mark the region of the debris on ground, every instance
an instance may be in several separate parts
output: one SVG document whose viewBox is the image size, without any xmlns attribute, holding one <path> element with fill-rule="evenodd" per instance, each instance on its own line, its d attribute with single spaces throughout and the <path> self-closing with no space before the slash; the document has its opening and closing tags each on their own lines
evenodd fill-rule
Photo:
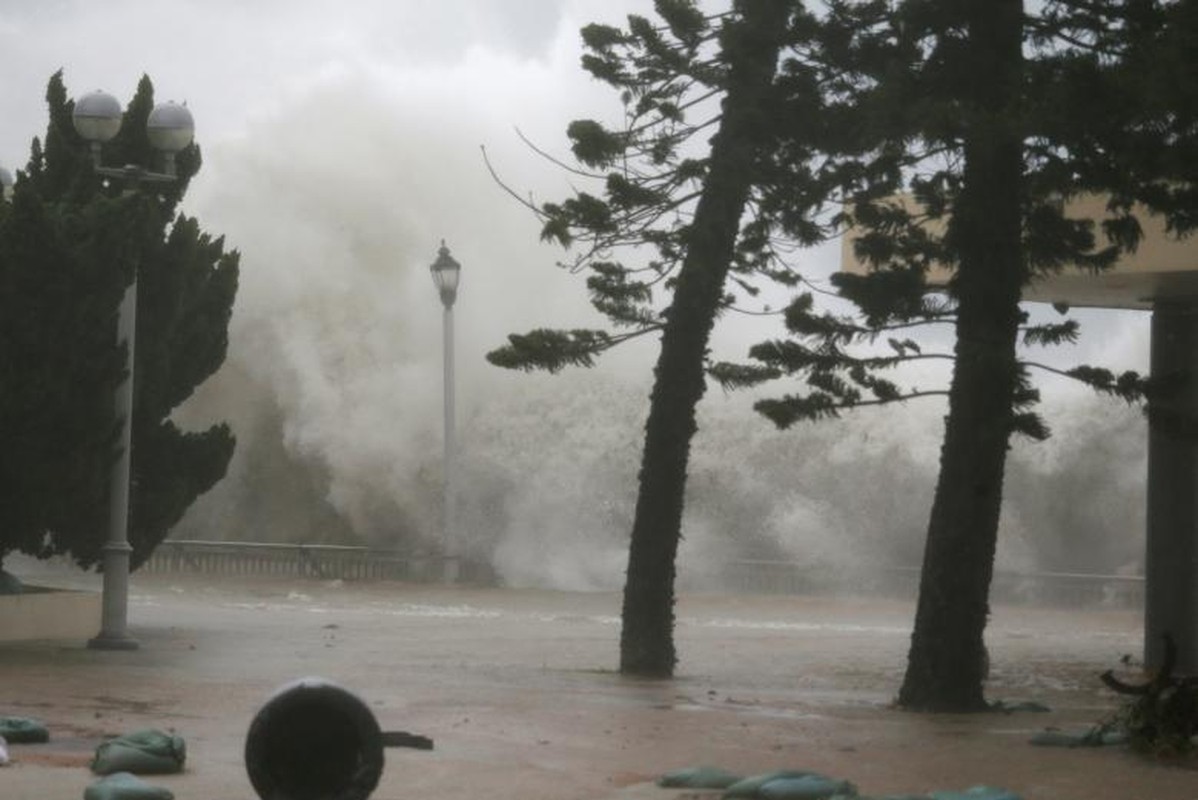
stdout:
<svg viewBox="0 0 1198 800">
<path fill-rule="evenodd" d="M 1177 676 L 1173 674 L 1177 660 L 1177 647 L 1172 637 L 1165 633 L 1162 665 L 1145 684 L 1131 684 L 1116 678 L 1110 669 L 1099 677 L 1103 683 L 1117 693 L 1129 698 L 1115 718 L 1133 748 L 1159 756 L 1173 758 L 1192 756 L 1198 751 L 1198 676 Z"/>
<path fill-rule="evenodd" d="M 1125 732 L 1108 725 L 1100 725 L 1081 731 L 1063 731 L 1058 729 L 1050 728 L 1036 734 L 1029 740 L 1030 744 L 1038 746 L 1074 748 L 1083 747 L 1096 747 L 1122 745 L 1128 743 L 1128 737 Z"/>
</svg>

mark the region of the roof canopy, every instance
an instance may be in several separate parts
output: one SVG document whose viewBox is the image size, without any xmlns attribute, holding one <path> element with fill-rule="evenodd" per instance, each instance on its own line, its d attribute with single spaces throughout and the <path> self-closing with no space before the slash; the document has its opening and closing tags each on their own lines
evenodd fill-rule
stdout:
<svg viewBox="0 0 1198 800">
<path fill-rule="evenodd" d="M 1198 299 L 1198 236 L 1180 240 L 1166 232 L 1163 218 L 1149 214 L 1145 208 L 1138 207 L 1133 210 L 1140 221 L 1144 236 L 1137 251 L 1123 255 L 1111 269 L 1098 273 L 1077 269 L 1065 269 L 1056 275 L 1039 278 L 1024 289 L 1023 297 L 1025 301 L 1064 303 L 1072 306 L 1141 309 L 1151 309 L 1156 301 Z M 1066 207 L 1067 217 L 1100 220 L 1106 216 L 1105 197 L 1089 195 L 1068 203 Z M 842 240 L 841 270 L 861 274 L 867 271 L 867 265 L 856 257 L 853 247 L 858 235 L 851 229 Z M 929 284 L 942 287 L 949 277 L 946 270 L 938 270 L 929 275 Z M 933 224 L 942 230 L 945 223 L 939 221 Z"/>
</svg>

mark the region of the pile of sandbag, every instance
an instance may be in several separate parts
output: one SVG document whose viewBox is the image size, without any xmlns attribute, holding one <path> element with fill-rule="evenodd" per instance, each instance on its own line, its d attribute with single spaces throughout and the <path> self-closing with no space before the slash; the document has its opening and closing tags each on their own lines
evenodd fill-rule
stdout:
<svg viewBox="0 0 1198 800">
<path fill-rule="evenodd" d="M 108 739 L 96 748 L 90 767 L 95 774 L 104 777 L 88 786 L 83 793 L 84 800 L 173 800 L 173 795 L 168 789 L 150 785 L 136 775 L 168 774 L 182 772 L 186 758 L 186 745 L 183 737 L 154 729 L 144 729 Z M 14 716 L 0 716 L 0 767 L 11 760 L 8 744 L 42 744 L 50 741 L 50 730 L 41 720 Z"/>
<path fill-rule="evenodd" d="M 668 772 L 658 778 L 657 784 L 664 788 L 682 788 L 694 790 L 721 790 L 721 800 L 1022 800 L 1016 793 L 995 787 L 977 786 L 961 791 L 935 791 L 920 795 L 905 794 L 867 797 L 859 794 L 855 785 L 847 780 L 833 778 L 809 770 L 782 770 L 744 777 L 718 767 L 700 766 Z"/>
<path fill-rule="evenodd" d="M 186 759 L 186 743 L 182 737 L 155 729 L 143 729 L 107 740 L 97 747 L 91 766 L 92 772 L 106 777 L 88 786 L 84 793 L 84 800 L 173 800 L 173 794 L 166 788 L 151 785 L 138 778 L 136 774 L 170 774 L 182 772 Z"/>
</svg>

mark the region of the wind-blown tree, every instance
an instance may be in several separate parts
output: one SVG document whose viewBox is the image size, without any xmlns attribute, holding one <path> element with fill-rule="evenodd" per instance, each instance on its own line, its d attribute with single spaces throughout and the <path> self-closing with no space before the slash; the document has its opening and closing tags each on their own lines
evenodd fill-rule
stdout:
<svg viewBox="0 0 1198 800">
<path fill-rule="evenodd" d="M 118 428 L 113 417 L 112 395 L 123 371 L 123 356 L 113 343 L 115 311 L 135 261 L 129 233 L 134 218 L 126 201 L 101 200 L 82 208 L 43 203 L 26 179 L 18 181 L 11 204 L 0 204 L 0 351 L 0 513 L 0 557 L 14 550 L 42 557 L 68 551 L 71 543 L 103 536 L 108 494 L 108 469 L 113 458 Z"/>
<path fill-rule="evenodd" d="M 708 18 L 689 0 L 658 0 L 655 5 L 661 23 L 630 15 L 627 30 L 595 24 L 584 29 L 584 66 L 593 76 L 620 90 L 627 114 L 623 129 L 611 129 L 591 120 L 574 121 L 567 130 L 579 166 L 574 173 L 602 184 L 601 196 L 582 191 L 563 202 L 533 206 L 544 222 L 543 238 L 582 248 L 572 268 L 585 271 L 592 302 L 618 329 L 541 330 L 509 337 L 509 345 L 487 355 L 491 363 L 508 368 L 558 370 L 568 365 L 591 366 L 598 355 L 622 341 L 660 332 L 661 344 L 650 402 L 624 594 L 620 672 L 648 676 L 672 676 L 676 658 L 673 635 L 675 560 L 680 535 L 690 443 L 696 431 L 695 408 L 704 393 L 707 347 L 715 320 L 734 301 L 729 282 L 752 295 L 761 281 L 795 282 L 798 278 L 776 260 L 771 237 L 778 225 L 759 204 L 762 185 L 779 179 L 767 158 L 780 122 L 773 92 L 778 58 L 799 5 L 785 0 L 737 0 L 728 13 Z M 645 261 L 629 263 L 644 247 L 654 254 Z M 699 139 L 709 134 L 709 149 Z"/>
<path fill-rule="evenodd" d="M 949 408 L 939 478 L 930 516 L 914 635 L 899 703 L 918 710 L 984 710 L 984 636 L 1008 438 L 1016 432 L 1043 439 L 1049 430 L 1033 409 L 1038 395 L 1016 345 L 1072 341 L 1078 332 L 1074 321 L 1029 326 L 1019 306 L 1020 291 L 1034 277 L 1070 266 L 1102 270 L 1141 238 L 1136 201 L 1163 215 L 1177 234 L 1192 229 L 1194 213 L 1193 90 L 1170 91 L 1144 79 L 1150 52 L 1163 48 L 1175 63 L 1194 35 L 1179 3 L 1050 1 L 1035 15 L 1026 14 L 1019 0 L 972 4 L 913 0 L 901 3 L 834 4 L 820 26 L 818 57 L 795 68 L 829 72 L 842 88 L 826 94 L 818 147 L 829 156 L 822 179 L 848 204 L 840 221 L 864 229 L 855 250 L 876 269 L 870 276 L 838 276 L 837 287 L 861 311 L 858 319 L 813 313 L 810 296 L 800 297 L 786 312 L 793 339 L 753 347 L 758 366 L 717 365 L 715 375 L 735 386 L 791 374 L 804 374 L 812 390 L 758 403 L 758 409 L 782 427 L 860 405 L 890 403 L 928 394 L 947 394 Z M 933 358 L 952 359 L 953 375 L 948 389 L 905 389 L 879 373 L 902 363 Z M 1062 373 L 1127 399 L 1138 399 L 1147 387 L 1139 375 L 1079 366 Z M 956 331 L 953 353 L 928 353 L 896 331 L 945 322 Z M 1104 219 L 1066 217 L 1066 201 L 1090 193 L 1109 197 Z M 926 279 L 933 266 L 951 271 L 946 297 L 928 297 Z M 887 336 L 891 352 L 856 352 L 852 346 Z"/>
<path fill-rule="evenodd" d="M 84 568 L 96 563 L 107 534 L 108 484 L 121 420 L 114 419 L 113 390 L 123 378 L 124 352 L 114 337 L 117 306 L 135 268 L 139 281 L 132 445 L 130 537 L 133 567 L 142 564 L 194 500 L 224 476 L 235 443 L 225 423 L 196 433 L 180 430 L 169 416 L 223 362 L 227 347 L 227 328 L 237 287 L 239 254 L 225 251 L 223 240 L 204 233 L 194 219 L 174 211 L 201 163 L 197 145 L 177 154 L 178 181 L 143 190 L 100 178 L 91 168 L 86 143 L 73 131 L 72 108 L 60 72 L 51 78 L 47 92 L 50 122 L 43 142 L 35 139 L 27 168 L 18 182 L 12 207 L 0 222 L 0 301 L 5 322 L 0 362 L 5 370 L 1 396 L 5 449 L 3 490 L 0 553 L 17 550 L 39 556 L 65 552 Z M 144 77 L 125 113 L 119 135 L 104 148 L 108 163 L 154 165 L 156 156 L 144 129 L 153 101 L 153 84 Z"/>
</svg>

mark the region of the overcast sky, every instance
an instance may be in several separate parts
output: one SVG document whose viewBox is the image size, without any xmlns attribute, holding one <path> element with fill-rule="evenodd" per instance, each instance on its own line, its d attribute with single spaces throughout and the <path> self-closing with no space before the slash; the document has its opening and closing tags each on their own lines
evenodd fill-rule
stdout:
<svg viewBox="0 0 1198 800">
<path fill-rule="evenodd" d="M 479 152 L 484 144 L 506 181 L 541 200 L 567 197 L 574 184 L 518 141 L 516 127 L 552 153 L 566 155 L 565 125 L 575 117 L 616 118 L 620 109 L 615 94 L 580 70 L 578 28 L 591 21 L 620 22 L 628 11 L 652 14 L 649 0 L 19 0 L 0 0 L 0 165 L 23 167 L 31 138 L 45 132 L 45 81 L 60 67 L 74 97 L 100 87 L 127 102 L 144 72 L 155 82 L 157 100 L 185 101 L 193 112 L 205 162 L 183 206 L 243 257 L 227 367 L 196 399 L 193 423 L 230 419 L 240 438 L 238 459 L 253 451 L 254 430 L 280 427 L 287 453 L 318 472 L 333 508 L 359 530 L 372 530 L 401 511 L 427 527 L 437 507 L 426 483 L 438 460 L 440 307 L 426 271 L 443 237 L 464 267 L 458 307 L 459 414 L 495 432 L 495 463 L 511 461 L 499 422 L 487 418 L 502 393 L 511 411 L 524 391 L 533 399 L 573 391 L 569 379 L 545 380 L 491 369 L 482 357 L 508 334 L 541 326 L 575 327 L 596 322 L 580 278 L 553 267 L 562 251 L 539 242 L 537 221 L 490 180 Z M 1082 357 L 1142 370 L 1147 362 L 1147 323 L 1143 314 L 1086 314 Z M 777 332 L 777 320 L 729 316 L 717 329 L 716 357 L 741 358 L 748 344 Z M 939 441 L 939 411 L 901 416 L 913 448 Z M 656 343 L 615 358 L 621 374 L 648 381 Z M 799 257 L 807 275 L 823 275 L 837 266 L 836 244 Z M 566 469 L 524 476 L 533 510 L 542 507 L 541 483 L 565 480 Z M 634 440 L 640 428 L 643 394 L 616 418 Z M 236 461 L 220 492 L 234 493 L 244 464 Z M 211 500 L 204 527 L 226 518 Z M 718 390 L 708 394 L 708 406 L 732 402 Z M 512 531 L 533 529 L 531 517 L 511 522 Z M 743 425 L 765 424 L 742 409 Z M 576 464 L 577 447 L 563 454 L 564 463 Z M 547 431 L 546 454 L 561 432 Z M 563 518 L 579 516 L 569 503 Z"/>
<path fill-rule="evenodd" d="M 270 113 L 313 85 L 348 72 L 391 73 L 396 79 L 452 69 L 484 54 L 513 63 L 530 62 L 560 69 L 561 48 L 573 49 L 576 29 L 586 20 L 620 18 L 621 9 L 638 5 L 627 0 L 356 0 L 335 3 L 322 0 L 171 0 L 164 2 L 122 0 L 100 3 L 83 0 L 0 0 L 0 47 L 6 67 L 0 94 L 6 118 L 0 148 L 8 161 L 17 158 L 28 137 L 23 128 L 37 129 L 43 118 L 41 100 L 45 79 L 56 69 L 65 67 L 69 86 L 80 92 L 102 87 L 120 96 L 128 95 L 143 72 L 153 76 L 162 99 L 186 100 L 195 112 L 201 136 L 207 142 L 244 130 L 248 120 Z M 469 97 L 484 97 L 496 88 L 505 76 L 479 71 Z M 571 63 L 560 74 L 562 82 L 580 78 Z"/>
</svg>

